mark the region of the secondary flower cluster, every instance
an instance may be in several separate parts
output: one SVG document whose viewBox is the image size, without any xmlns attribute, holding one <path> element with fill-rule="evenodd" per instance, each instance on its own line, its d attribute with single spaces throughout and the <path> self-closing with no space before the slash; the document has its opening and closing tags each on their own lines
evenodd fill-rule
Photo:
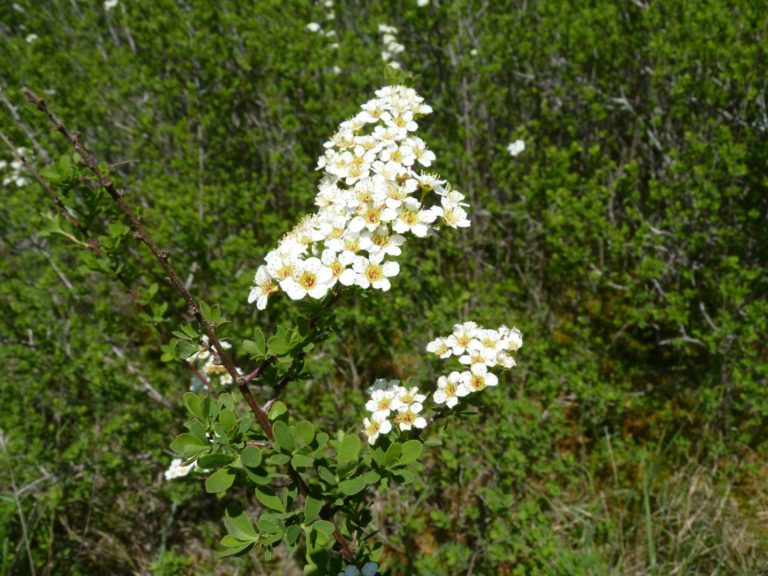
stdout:
<svg viewBox="0 0 768 576">
<path fill-rule="evenodd" d="M 474 321 L 454 325 L 453 333 L 446 337 L 439 337 L 427 344 L 426 350 L 444 359 L 454 356 L 458 357 L 459 362 L 469 369 L 462 371 L 454 371 L 438 378 L 437 389 L 433 394 L 433 401 L 437 404 L 444 404 L 449 408 L 455 407 L 460 398 L 498 384 L 498 377 L 488 370 L 494 368 L 512 369 L 516 364 L 511 354 L 521 348 L 523 343 L 521 332 L 516 328 L 500 327 L 496 330 L 480 327 Z"/>
<path fill-rule="evenodd" d="M 0 172 L 4 172 L 8 168 L 9 172 L 2 180 L 2 185 L 5 186 L 12 184 L 19 188 L 25 186 L 29 181 L 27 177 L 23 175 L 23 161 L 14 158 L 10 163 L 4 160 L 0 160 Z M 16 155 L 23 157 L 28 156 L 28 151 L 22 147 L 16 148 Z"/>
<path fill-rule="evenodd" d="M 208 390 L 211 383 L 217 383 L 222 386 L 232 384 L 233 380 L 227 369 L 223 366 L 218 355 L 212 348 L 206 335 L 202 335 L 202 341 L 197 351 L 187 358 L 187 362 L 194 367 L 207 382 L 200 378 L 193 379 L 193 383 L 190 387 L 190 391 L 195 392 L 201 389 Z M 231 344 L 222 340 L 221 343 L 223 349 L 231 349 Z"/>
<path fill-rule="evenodd" d="M 335 50 L 339 48 L 336 31 L 332 27 L 332 23 L 336 18 L 334 10 L 335 0 L 324 0 L 322 4 L 326 9 L 326 13 L 325 18 L 327 22 L 328 29 L 324 31 L 322 25 L 317 22 L 311 22 L 306 25 L 306 29 L 311 32 L 321 35 L 328 39 L 333 40 L 329 47 Z"/>
<path fill-rule="evenodd" d="M 173 459 L 167 470 L 165 471 L 164 476 L 166 481 L 186 476 L 192 471 L 198 468 L 197 462 L 195 461 L 186 466 L 182 465 L 182 459 L 178 458 Z"/>
<path fill-rule="evenodd" d="M 375 98 L 364 104 L 356 116 L 342 123 L 339 129 L 325 145 L 326 151 L 319 159 L 318 168 L 324 172 L 315 201 L 319 211 L 306 217 L 265 257 L 266 263 L 258 268 L 248 300 L 256 303 L 258 309 L 266 308 L 269 296 L 281 289 L 292 299 L 323 298 L 336 283 L 388 291 L 391 285 L 389 279 L 399 273 L 399 264 L 390 258 L 399 255 L 407 233 L 423 238 L 443 224 L 453 228 L 469 226 L 463 195 L 435 175 L 417 171 L 417 166 L 429 167 L 436 157 L 414 133 L 418 127 L 416 120 L 432 110 L 413 89 L 400 86 L 390 86 L 378 90 Z M 435 203 L 430 206 L 424 204 L 429 198 Z"/>
<path fill-rule="evenodd" d="M 414 387 L 408 388 L 401 386 L 399 380 L 387 380 L 379 377 L 368 390 L 371 399 L 364 406 L 371 414 L 370 418 L 364 418 L 362 431 L 368 438 L 369 444 L 374 444 L 380 435 L 389 433 L 392 429 L 392 425 L 398 425 L 401 430 L 410 430 L 414 428 L 424 428 L 427 424 L 426 420 L 421 414 L 426 395 L 420 394 L 418 388 Z"/>
<path fill-rule="evenodd" d="M 384 24 L 380 24 L 378 27 L 378 31 L 382 36 L 382 41 L 384 48 L 381 53 L 382 60 L 389 63 L 392 68 L 397 69 L 401 69 L 401 64 L 393 58 L 404 51 L 405 47 L 399 43 L 397 38 L 398 30 L 396 27 Z"/>
</svg>

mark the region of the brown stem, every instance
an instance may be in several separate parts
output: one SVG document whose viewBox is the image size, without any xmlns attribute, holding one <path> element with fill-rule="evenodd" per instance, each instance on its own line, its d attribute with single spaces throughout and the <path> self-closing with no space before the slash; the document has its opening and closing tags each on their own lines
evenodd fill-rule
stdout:
<svg viewBox="0 0 768 576">
<path fill-rule="evenodd" d="M 44 100 L 25 87 L 23 93 L 52 123 L 55 129 L 67 138 L 81 158 L 81 163 L 93 173 L 101 185 L 113 199 L 128 220 L 136 238 L 146 245 L 163 268 L 170 283 L 185 301 L 189 313 L 196 318 L 205 334 L 221 359 L 223 365 L 236 383 L 239 389 L 269 440 L 274 442 L 274 434 L 266 412 L 261 407 L 248 387 L 249 380 L 239 374 L 232 360 L 226 353 L 215 332 L 215 324 L 206 318 L 199 304 L 186 287 L 169 261 L 169 251 L 159 248 L 124 199 L 124 194 L 99 167 L 97 161 L 83 143 L 79 133 L 70 131 L 48 107 Z M 306 497 L 309 493 L 308 485 L 289 462 L 287 466 L 289 475 L 302 496 Z M 336 528 L 333 535 L 341 547 L 344 558 L 349 562 L 354 558 L 349 546 L 341 533 Z M 252 374 L 255 379 L 275 358 L 268 357 Z"/>
</svg>

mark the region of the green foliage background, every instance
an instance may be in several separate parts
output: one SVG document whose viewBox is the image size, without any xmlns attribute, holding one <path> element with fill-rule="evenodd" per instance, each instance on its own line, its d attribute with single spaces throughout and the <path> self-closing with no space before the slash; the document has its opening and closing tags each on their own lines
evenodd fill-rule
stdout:
<svg viewBox="0 0 768 576">
<path fill-rule="evenodd" d="M 110 12 L 99 1 L 19 0 L 0 4 L 0 87 L 33 135 L 54 159 L 69 149 L 20 95 L 24 85 L 41 94 L 68 126 L 81 130 L 91 150 L 104 161 L 199 298 L 218 303 L 232 323 L 233 343 L 279 324 L 286 302 L 259 313 L 245 302 L 252 276 L 265 254 L 310 206 L 317 181 L 316 160 L 336 126 L 394 77 L 381 60 L 380 22 L 397 26 L 409 82 L 435 110 L 419 131 L 438 158 L 434 168 L 470 198 L 472 228 L 408 244 L 391 293 L 344 297 L 336 336 L 311 359 L 316 379 L 288 391 L 287 402 L 296 418 L 320 419 L 329 431 L 359 426 L 365 389 L 375 377 L 409 377 L 427 388 L 440 369 L 423 355 L 426 342 L 464 320 L 519 326 L 526 338 L 516 369 L 485 397 L 487 411 L 462 426 L 447 421 L 443 447 L 431 451 L 415 487 L 378 495 L 373 505 L 393 574 L 762 574 L 768 572 L 766 433 L 768 360 L 768 147 L 766 2 L 694 2 L 433 1 L 422 9 L 414 1 L 337 1 L 330 22 L 322 5 L 294 0 L 123 0 Z M 20 493 L 38 574 L 294 574 L 292 558 L 216 560 L 211 555 L 222 532 L 221 505 L 193 479 L 165 483 L 161 477 L 171 458 L 167 446 L 184 419 L 180 399 L 192 377 L 183 364 L 160 361 L 183 308 L 147 252 L 138 246 L 106 200 L 71 192 L 63 198 L 109 250 L 99 259 L 51 228 L 55 207 L 37 185 L 0 187 L 0 425 L 8 450 L 0 454 L 0 574 L 29 574 L 10 477 Z M 5 104 L 0 110 L 2 132 L 34 153 L 39 169 L 45 160 Z M 337 32 L 337 40 L 306 31 L 311 20 Z M 512 158 L 505 147 L 519 137 L 528 149 Z M 146 395 L 144 381 L 159 391 L 172 409 Z"/>
</svg>

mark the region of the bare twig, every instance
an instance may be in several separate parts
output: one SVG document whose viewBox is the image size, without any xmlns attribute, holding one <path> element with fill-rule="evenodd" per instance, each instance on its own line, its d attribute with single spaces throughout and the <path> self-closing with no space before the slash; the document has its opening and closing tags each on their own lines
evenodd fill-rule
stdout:
<svg viewBox="0 0 768 576">
<path fill-rule="evenodd" d="M 126 357 L 122 349 L 113 344 L 111 346 L 112 350 L 118 357 L 126 362 L 126 367 L 130 373 L 137 377 L 147 395 L 154 400 L 169 409 L 173 410 L 173 405 L 156 389 L 151 384 Z"/>
</svg>

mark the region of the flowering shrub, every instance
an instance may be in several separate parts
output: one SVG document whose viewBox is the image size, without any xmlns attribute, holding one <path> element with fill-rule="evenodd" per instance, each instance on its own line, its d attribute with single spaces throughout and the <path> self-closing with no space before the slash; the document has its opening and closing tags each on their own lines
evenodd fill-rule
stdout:
<svg viewBox="0 0 768 576">
<path fill-rule="evenodd" d="M 399 85 L 381 88 L 355 117 L 342 123 L 317 163 L 323 174 L 315 202 L 318 212 L 306 217 L 283 238 L 258 269 L 248 299 L 263 311 L 271 295 L 281 289 L 293 300 L 309 298 L 318 304 L 303 308 L 294 327 L 282 328 L 268 340 L 259 329 L 254 340 L 243 341 L 243 348 L 259 365 L 246 375 L 227 358 L 231 345 L 216 336 L 216 329 L 226 322 L 217 308 L 195 302 L 173 270 L 137 223 L 136 231 L 155 254 L 198 318 L 200 330 L 189 324 L 176 332 L 175 352 L 189 364 L 196 377 L 184 399 L 190 418 L 185 424 L 188 430 L 174 441 L 171 448 L 179 455 L 165 473 L 166 480 L 180 478 L 197 469 L 206 474 L 206 491 L 220 495 L 237 485 L 253 489 L 262 508 L 254 524 L 244 506 L 228 506 L 224 519 L 229 534 L 222 539 L 222 556 L 245 554 L 257 546 L 268 559 L 276 545 L 283 543 L 290 550 L 305 549 L 306 574 L 378 574 L 382 543 L 370 543 L 372 517 L 367 496 L 369 490 L 414 480 L 412 466 L 424 449 L 418 434 L 434 419 L 448 415 L 446 409 L 425 417 L 424 404 L 428 396 L 416 386 L 382 378 L 373 382 L 362 429 L 370 447 L 364 451 L 358 433 L 323 433 L 311 421 L 290 421 L 287 405 L 278 399 L 291 381 L 306 379 L 305 355 L 328 336 L 339 285 L 388 291 L 400 269 L 396 260 L 408 235 L 425 238 L 444 225 L 453 228 L 469 227 L 464 196 L 436 175 L 419 170 L 430 166 L 436 157 L 416 135 L 417 120 L 432 111 L 413 90 Z M 453 408 L 462 397 L 499 383 L 490 368 L 513 368 L 512 353 L 522 346 L 521 332 L 503 327 L 493 331 L 468 322 L 456 325 L 452 335 L 429 342 L 426 349 L 444 359 L 454 355 L 467 370 L 440 377 L 432 397 L 435 404 Z M 241 411 L 230 393 L 214 394 L 218 388 L 238 386 L 251 411 Z M 251 382 L 272 390 L 271 398 L 260 407 L 249 389 Z M 121 200 L 99 169 L 93 168 L 107 190 Z M 88 166 L 95 166 L 84 149 L 78 148 Z M 328 554 L 336 546 L 341 554 Z"/>
<path fill-rule="evenodd" d="M 432 111 L 413 90 L 399 85 L 380 89 L 355 117 L 342 123 L 317 164 L 324 172 L 315 201 L 319 211 L 303 219 L 268 255 L 257 273 L 248 300 L 264 310 L 270 295 L 281 289 L 293 300 L 311 299 L 318 302 L 299 308 L 295 324 L 282 327 L 269 339 L 257 328 L 253 340 L 242 341 L 242 348 L 258 365 L 246 375 L 230 358 L 231 345 L 219 336 L 227 321 L 218 308 L 196 300 L 106 174 L 76 134 L 71 133 L 35 94 L 27 95 L 71 141 L 77 154 L 48 169 L 47 176 L 62 186 L 79 180 L 81 166 L 88 168 L 130 222 L 135 236 L 149 248 L 197 321 L 176 331 L 173 351 L 196 374 L 191 389 L 183 398 L 189 417 L 184 432 L 170 446 L 178 454 L 164 474 L 166 480 L 178 479 L 197 469 L 206 476 L 205 489 L 219 495 L 235 487 L 253 489 L 261 508 L 255 524 L 245 506 L 231 504 L 224 513 L 228 535 L 221 540 L 221 556 L 245 555 L 257 546 L 267 559 L 280 543 L 292 551 L 303 549 L 306 561 L 305 574 L 377 574 L 383 543 L 374 541 L 368 491 L 414 481 L 413 466 L 426 446 L 418 437 L 428 423 L 448 414 L 461 398 L 499 383 L 489 369 L 514 367 L 512 355 L 523 343 L 518 329 L 487 330 L 470 321 L 455 326 L 452 335 L 431 341 L 426 349 L 444 359 L 454 355 L 467 370 L 439 377 L 432 399 L 447 408 L 426 417 L 423 412 L 427 396 L 416 385 L 378 378 L 370 389 L 362 431 L 369 441 L 365 450 L 357 432 L 322 432 L 309 420 L 292 421 L 287 406 L 279 399 L 290 382 L 312 378 L 306 367 L 306 355 L 329 336 L 333 325 L 333 305 L 340 295 L 337 284 L 388 291 L 400 265 L 390 258 L 399 255 L 407 234 L 426 238 L 443 225 L 454 229 L 469 226 L 463 195 L 435 175 L 418 171 L 416 166 L 429 167 L 436 157 L 415 134 L 418 119 Z M 269 400 L 260 405 L 249 387 L 253 384 L 272 391 Z M 237 386 L 249 410 L 243 410 L 229 391 L 215 392 Z M 125 226 L 112 229 L 118 238 L 126 234 Z M 65 215 L 76 223 L 76 217 L 65 208 Z M 101 245 L 86 245 L 100 251 Z"/>
</svg>

